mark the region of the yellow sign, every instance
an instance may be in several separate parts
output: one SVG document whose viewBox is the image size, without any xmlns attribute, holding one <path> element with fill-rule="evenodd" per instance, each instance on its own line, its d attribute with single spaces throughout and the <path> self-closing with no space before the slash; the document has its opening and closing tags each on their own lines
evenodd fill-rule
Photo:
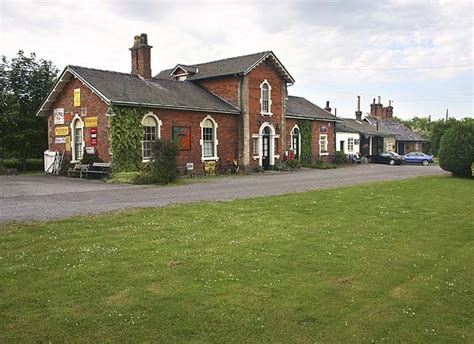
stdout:
<svg viewBox="0 0 474 344">
<path fill-rule="evenodd" d="M 84 119 L 85 127 L 90 128 L 99 126 L 98 125 L 98 117 L 87 117 Z"/>
<path fill-rule="evenodd" d="M 66 151 L 71 151 L 71 140 L 70 136 L 67 136 L 66 139 Z"/>
<path fill-rule="evenodd" d="M 74 105 L 75 107 L 79 107 L 80 105 L 80 99 L 81 101 L 80 93 L 80 89 L 78 88 L 76 89 L 74 89 Z"/>
<path fill-rule="evenodd" d="M 204 166 L 205 174 L 208 175 L 215 175 L 216 173 L 216 161 L 206 161 L 205 163 L 204 161 Z"/>
<path fill-rule="evenodd" d="M 55 130 L 55 136 L 67 136 L 69 133 L 69 127 L 65 126 L 63 127 L 56 127 Z"/>
</svg>

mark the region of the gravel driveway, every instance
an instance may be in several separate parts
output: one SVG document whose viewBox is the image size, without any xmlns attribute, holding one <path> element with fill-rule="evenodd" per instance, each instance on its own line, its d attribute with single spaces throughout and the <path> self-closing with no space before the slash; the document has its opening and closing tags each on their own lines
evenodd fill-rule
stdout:
<svg viewBox="0 0 474 344">
<path fill-rule="evenodd" d="M 218 201 L 281 194 L 365 183 L 374 181 L 395 180 L 430 175 L 446 175 L 438 166 L 394 166 L 369 164 L 331 170 L 321 170 L 305 169 L 293 172 L 272 172 L 236 177 L 226 177 L 211 179 L 204 182 L 193 182 L 183 185 L 162 187 L 156 186 L 139 186 L 105 183 L 100 181 L 73 179 L 55 176 L 0 176 L 0 221 L 41 220 L 58 219 L 81 214 L 97 213 L 125 208 L 162 206 L 173 203 L 183 203 L 203 201 Z"/>
</svg>

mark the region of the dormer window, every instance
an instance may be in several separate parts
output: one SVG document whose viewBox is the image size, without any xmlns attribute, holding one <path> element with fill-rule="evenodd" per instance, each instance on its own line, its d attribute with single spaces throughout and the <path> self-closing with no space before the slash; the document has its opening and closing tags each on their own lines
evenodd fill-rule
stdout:
<svg viewBox="0 0 474 344">
<path fill-rule="evenodd" d="M 264 80 L 261 84 L 260 86 L 261 90 L 261 97 L 260 101 L 261 105 L 261 114 L 264 115 L 272 115 L 271 110 L 271 87 L 267 80 Z"/>
<path fill-rule="evenodd" d="M 186 75 L 180 75 L 176 77 L 176 80 L 179 81 L 185 81 L 187 77 L 187 73 Z"/>
</svg>

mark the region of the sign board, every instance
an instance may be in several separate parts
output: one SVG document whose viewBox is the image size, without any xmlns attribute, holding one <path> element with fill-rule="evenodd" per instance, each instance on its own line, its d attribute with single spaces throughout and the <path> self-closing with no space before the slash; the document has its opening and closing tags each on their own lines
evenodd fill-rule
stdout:
<svg viewBox="0 0 474 344">
<path fill-rule="evenodd" d="M 55 140 L 55 144 L 65 144 L 66 142 L 66 137 L 56 137 Z"/>
<path fill-rule="evenodd" d="M 60 125 L 64 124 L 64 108 L 56 108 L 58 109 L 54 109 L 54 124 L 56 125 Z"/>
<path fill-rule="evenodd" d="M 177 143 L 179 149 L 182 150 L 190 150 L 191 148 L 191 128 L 189 127 L 173 126 L 172 129 L 172 137 L 174 142 Z"/>
<path fill-rule="evenodd" d="M 67 136 L 69 133 L 69 127 L 65 126 L 61 127 L 56 127 L 55 130 L 55 136 Z"/>
<path fill-rule="evenodd" d="M 66 139 L 66 151 L 71 151 L 71 140 L 70 136 L 67 136 Z"/>
<path fill-rule="evenodd" d="M 91 139 L 91 144 L 92 146 L 96 146 L 97 144 L 97 139 Z"/>
<path fill-rule="evenodd" d="M 74 107 L 79 107 L 80 105 L 81 98 L 80 93 L 80 89 L 78 88 L 76 89 L 74 89 Z"/>
<path fill-rule="evenodd" d="M 186 170 L 191 171 L 194 169 L 194 164 L 192 163 L 186 163 Z"/>
<path fill-rule="evenodd" d="M 207 175 L 215 175 L 216 173 L 216 161 L 207 161 L 204 164 L 204 168 L 206 176 Z"/>
<path fill-rule="evenodd" d="M 86 128 L 90 128 L 97 127 L 98 125 L 98 117 L 87 117 L 84 119 L 84 123 Z"/>
<path fill-rule="evenodd" d="M 87 154 L 95 154 L 96 148 L 94 147 L 86 147 L 85 150 Z"/>
<path fill-rule="evenodd" d="M 321 126 L 320 128 L 320 132 L 327 132 L 327 130 L 326 126 Z"/>
</svg>

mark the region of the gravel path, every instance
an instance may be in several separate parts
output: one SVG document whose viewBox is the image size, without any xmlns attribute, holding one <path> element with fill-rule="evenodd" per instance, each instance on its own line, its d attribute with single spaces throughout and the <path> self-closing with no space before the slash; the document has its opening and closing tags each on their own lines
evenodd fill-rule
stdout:
<svg viewBox="0 0 474 344">
<path fill-rule="evenodd" d="M 153 207 L 176 203 L 185 203 L 203 201 L 218 201 L 281 194 L 352 185 L 377 181 L 396 180 L 421 176 L 446 174 L 437 166 L 394 166 L 369 164 L 331 170 L 319 170 L 305 169 L 294 172 L 269 172 L 247 176 L 214 178 L 204 182 L 196 182 L 183 185 L 163 187 L 155 186 L 139 186 L 104 183 L 100 181 L 84 180 L 53 176 L 0 176 L 0 221 L 43 220 L 66 218 L 74 215 L 98 213 L 119 209 L 139 207 Z"/>
</svg>

